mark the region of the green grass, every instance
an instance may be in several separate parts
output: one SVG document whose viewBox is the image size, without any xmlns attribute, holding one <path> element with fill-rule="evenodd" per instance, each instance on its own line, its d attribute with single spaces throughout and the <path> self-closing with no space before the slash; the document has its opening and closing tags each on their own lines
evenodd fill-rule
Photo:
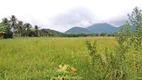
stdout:
<svg viewBox="0 0 142 80">
<path fill-rule="evenodd" d="M 89 53 L 86 47 L 85 42 L 87 40 L 93 42 L 96 40 L 97 40 L 98 48 L 98 52 L 104 54 L 105 52 L 105 48 L 107 47 L 108 52 L 113 52 L 114 48 L 117 44 L 115 38 L 111 37 L 97 37 L 77 38 L 60 38 L 57 37 L 53 38 L 23 38 L 5 39 L 1 39 L 0 42 L 0 80 L 49 80 L 49 78 L 54 77 L 59 75 L 57 72 L 58 66 L 62 64 L 62 65 L 67 64 L 70 66 L 71 66 L 78 70 L 74 73 L 70 74 L 67 75 L 75 77 L 77 76 L 80 77 L 85 80 L 92 80 L 93 78 L 93 74 L 89 71 L 88 66 L 90 63 L 90 58 Z M 131 63 L 132 62 L 128 61 L 128 64 L 131 65 Z M 141 58 L 139 60 L 141 63 Z M 131 59 L 132 58 L 128 59 L 131 60 Z M 138 80 L 140 79 L 135 79 Z"/>
<path fill-rule="evenodd" d="M 0 74 L 1 74 L 0 78 L 12 80 L 19 79 L 25 80 L 26 79 L 42 79 L 51 74 L 46 74 L 46 71 L 49 70 L 56 70 L 60 64 L 67 64 L 72 66 L 76 68 L 77 70 L 77 75 L 82 76 L 82 73 L 84 73 L 82 69 L 85 68 L 86 59 L 88 58 L 88 51 L 85 45 L 85 41 L 88 40 L 94 42 L 92 41 L 97 40 L 99 44 L 100 48 L 100 52 L 105 46 L 113 48 L 116 44 L 114 38 L 103 38 L 99 37 L 97 38 L 93 38 L 89 37 L 91 38 L 24 38 L 6 39 L 1 39 L 0 42 Z"/>
</svg>

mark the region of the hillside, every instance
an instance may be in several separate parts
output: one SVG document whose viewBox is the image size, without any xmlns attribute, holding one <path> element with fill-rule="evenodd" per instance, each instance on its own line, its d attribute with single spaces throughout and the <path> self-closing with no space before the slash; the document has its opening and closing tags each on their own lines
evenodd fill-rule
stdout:
<svg viewBox="0 0 142 80">
<path fill-rule="evenodd" d="M 117 27 L 115 27 L 109 24 L 105 23 L 102 23 L 98 24 L 94 24 L 86 28 L 92 33 L 103 33 L 101 32 L 111 33 L 117 30 Z"/>
<path fill-rule="evenodd" d="M 62 33 L 61 32 L 49 29 L 41 29 L 41 35 L 44 36 L 59 36 L 64 34 Z"/>
<path fill-rule="evenodd" d="M 89 31 L 85 28 L 79 27 L 74 27 L 72 28 L 65 32 L 65 33 L 70 34 L 78 34 L 82 33 L 89 34 L 91 32 Z"/>
<path fill-rule="evenodd" d="M 101 32 L 111 33 L 115 32 L 118 28 L 106 23 L 101 23 L 97 24 L 94 24 L 86 28 L 78 27 L 74 27 L 66 31 L 65 33 L 72 34 L 78 34 L 83 33 L 87 34 L 92 33 L 103 33 Z"/>
</svg>

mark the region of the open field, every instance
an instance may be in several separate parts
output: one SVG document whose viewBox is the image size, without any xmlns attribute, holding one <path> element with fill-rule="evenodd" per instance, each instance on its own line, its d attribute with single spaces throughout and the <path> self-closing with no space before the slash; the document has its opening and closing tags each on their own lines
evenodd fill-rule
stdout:
<svg viewBox="0 0 142 80">
<path fill-rule="evenodd" d="M 67 64 L 75 67 L 77 70 L 78 75 L 80 75 L 83 73 L 82 69 L 84 68 L 87 56 L 88 56 L 88 51 L 85 45 L 85 41 L 88 40 L 94 42 L 92 41 L 97 40 L 100 46 L 100 48 L 103 48 L 107 46 L 110 47 L 112 47 L 116 45 L 114 38 L 15 38 L 17 39 L 0 40 L 0 70 L 1 78 L 3 76 L 9 79 L 23 79 L 27 78 L 28 79 L 41 79 L 46 76 L 47 76 L 46 71 L 51 69 L 55 70 L 54 69 L 58 68 L 58 65 L 63 64 Z"/>
<path fill-rule="evenodd" d="M 5 39 L 1 39 L 0 42 L 0 80 L 46 80 L 50 80 L 51 77 L 54 77 L 60 75 L 56 73 L 57 69 L 58 71 L 59 65 L 63 65 L 65 64 L 75 68 L 75 69 L 74 73 L 67 74 L 69 75 L 67 76 L 72 76 L 76 77 L 76 76 L 80 77 L 84 80 L 93 80 L 93 74 L 89 71 L 88 67 L 90 59 L 89 53 L 86 47 L 85 42 L 87 40 L 93 42 L 96 40 L 97 40 L 98 48 L 98 52 L 104 54 L 107 46 L 107 52 L 113 52 L 114 48 L 117 44 L 115 38 L 111 37 L 97 37 L 77 38 L 61 38 L 55 37 L 57 38 L 25 38 Z M 127 65 L 130 65 L 129 69 L 131 66 L 131 60 L 130 58 Z M 136 67 L 140 71 L 139 76 L 142 72 L 141 71 L 141 67 Z M 137 58 L 139 61 L 139 63 L 141 63 L 141 59 Z M 134 68 L 132 68 L 135 72 L 135 65 L 134 64 Z M 106 78 L 106 80 L 110 80 L 110 78 Z M 141 66 L 142 64 L 138 65 L 136 66 Z M 133 72 L 131 71 L 127 70 L 129 71 L 127 72 Z M 141 79 L 137 79 L 135 80 L 139 80 Z M 116 66 L 118 65 L 116 64 L 115 64 Z"/>
</svg>

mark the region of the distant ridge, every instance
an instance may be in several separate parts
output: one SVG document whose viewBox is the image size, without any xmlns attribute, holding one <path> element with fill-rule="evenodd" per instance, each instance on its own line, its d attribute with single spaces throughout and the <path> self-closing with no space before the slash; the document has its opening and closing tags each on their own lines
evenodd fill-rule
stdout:
<svg viewBox="0 0 142 80">
<path fill-rule="evenodd" d="M 84 33 L 85 34 L 89 34 L 90 32 L 88 29 L 80 27 L 74 27 L 70 29 L 65 32 L 65 33 L 70 34 L 79 34 Z"/>
<path fill-rule="evenodd" d="M 41 29 L 42 33 L 40 34 L 43 36 L 59 36 L 65 34 L 58 31 L 50 29 Z"/>
<path fill-rule="evenodd" d="M 112 33 L 117 30 L 117 27 L 115 27 L 109 24 L 105 23 L 102 23 L 98 24 L 94 24 L 86 28 L 92 33 L 100 33 L 104 32 L 108 33 Z"/>
<path fill-rule="evenodd" d="M 111 33 L 115 32 L 118 28 L 106 23 L 101 23 L 97 24 L 94 24 L 86 28 L 78 27 L 74 27 L 66 31 L 65 33 L 72 34 L 78 34 L 82 33 L 86 34 L 95 33 L 103 33 L 101 32 Z"/>
</svg>

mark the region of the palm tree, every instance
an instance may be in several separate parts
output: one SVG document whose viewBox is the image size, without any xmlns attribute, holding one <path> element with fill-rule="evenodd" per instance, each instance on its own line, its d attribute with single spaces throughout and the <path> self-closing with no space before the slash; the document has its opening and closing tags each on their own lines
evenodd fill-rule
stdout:
<svg viewBox="0 0 142 80">
<path fill-rule="evenodd" d="M 17 26 L 17 18 L 13 15 L 11 15 L 9 23 L 10 25 L 10 27 L 13 33 L 15 33 L 15 31 L 17 28 L 16 24 Z"/>
<path fill-rule="evenodd" d="M 35 32 L 38 37 L 40 36 L 39 32 L 39 28 L 36 24 L 35 27 Z"/>
<path fill-rule="evenodd" d="M 13 14 L 10 19 L 12 29 L 13 28 L 15 28 L 16 27 L 17 19 Z"/>
<path fill-rule="evenodd" d="M 17 28 L 18 34 L 19 32 L 19 37 L 21 37 L 23 33 L 22 34 L 23 28 L 23 22 L 22 21 L 18 21 Z"/>
<path fill-rule="evenodd" d="M 31 29 L 32 27 L 30 23 L 26 23 L 24 24 L 26 32 L 25 30 L 26 34 L 26 36 L 29 36 L 30 31 L 30 27 Z"/>
<path fill-rule="evenodd" d="M 8 19 L 7 18 L 3 18 L 2 20 L 3 32 L 4 36 L 3 34 L 3 38 L 13 38 L 13 32 L 11 30 L 10 24 Z"/>
<path fill-rule="evenodd" d="M 9 22 L 7 18 L 3 18 L 2 21 L 3 24 L 9 24 Z"/>
<path fill-rule="evenodd" d="M 11 27 L 10 26 L 9 22 L 7 18 L 3 18 L 2 21 L 2 25 L 5 27 L 3 28 L 7 27 Z"/>
</svg>

